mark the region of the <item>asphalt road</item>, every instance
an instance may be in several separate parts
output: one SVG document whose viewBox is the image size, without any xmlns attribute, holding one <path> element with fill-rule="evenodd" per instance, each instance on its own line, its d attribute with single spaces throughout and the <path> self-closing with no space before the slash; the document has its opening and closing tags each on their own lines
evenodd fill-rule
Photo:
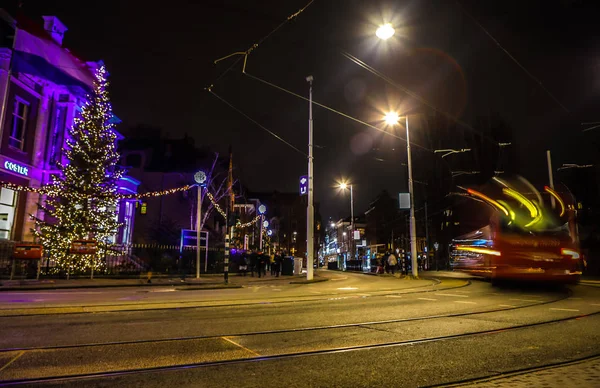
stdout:
<svg viewBox="0 0 600 388">
<path fill-rule="evenodd" d="M 297 286 L 274 281 L 233 290 L 152 292 L 137 289 L 118 289 L 86 291 L 48 291 L 14 295 L 1 293 L 0 310 L 11 311 L 11 304 L 19 303 L 21 309 L 37 310 L 39 315 L 0 316 L 0 349 L 0 378 L 4 383 L 49 378 L 29 385 L 92 386 L 252 386 L 340 386 L 427 386 L 488 377 L 508 372 L 594 356 L 600 352 L 600 288 L 580 285 L 563 289 L 514 286 L 498 288 L 482 281 L 444 280 L 440 283 L 430 280 L 416 281 L 351 274 L 325 273 L 331 281 Z M 137 302 L 146 309 L 92 313 L 51 313 L 56 306 L 71 308 L 78 306 L 115 306 L 116 301 L 137 295 L 140 290 L 146 298 Z M 199 307 L 180 308 L 181 302 L 190 302 Z M 39 306 L 40 295 L 44 295 L 44 306 Z M 51 380 L 61 376 L 72 376 L 68 379 Z"/>
</svg>

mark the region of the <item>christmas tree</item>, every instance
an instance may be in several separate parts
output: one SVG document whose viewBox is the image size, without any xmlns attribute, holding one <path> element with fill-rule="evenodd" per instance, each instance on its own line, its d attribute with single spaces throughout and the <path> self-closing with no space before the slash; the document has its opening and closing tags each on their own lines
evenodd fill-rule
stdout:
<svg viewBox="0 0 600 388">
<path fill-rule="evenodd" d="M 34 233 L 40 240 L 46 252 L 55 263 L 57 269 L 69 273 L 86 271 L 92 268 L 96 271 L 102 270 L 105 265 L 103 259 L 111 242 L 110 238 L 116 234 L 119 227 L 116 211 L 117 203 L 116 195 L 117 183 L 123 172 L 117 165 L 119 155 L 116 149 L 116 134 L 114 130 L 112 109 L 107 90 L 107 72 L 103 64 L 95 72 L 94 89 L 92 95 L 87 98 L 88 102 L 82 108 L 80 118 L 75 118 L 73 127 L 70 129 L 65 152 L 67 162 L 59 165 L 60 174 L 54 176 L 51 183 L 45 187 L 47 194 L 46 203 L 39 205 L 45 214 L 44 219 L 36 219 L 36 229 Z M 73 254 L 69 252 L 72 242 L 79 240 L 96 240 L 99 248 L 95 254 Z"/>
</svg>

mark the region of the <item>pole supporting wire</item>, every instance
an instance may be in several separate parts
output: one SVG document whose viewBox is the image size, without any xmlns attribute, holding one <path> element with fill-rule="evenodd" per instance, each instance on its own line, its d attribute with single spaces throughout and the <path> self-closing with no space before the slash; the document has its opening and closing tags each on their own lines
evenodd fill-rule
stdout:
<svg viewBox="0 0 600 388">
<path fill-rule="evenodd" d="M 213 95 L 218 99 L 231 108 L 259 127 L 277 139 L 293 149 L 301 154 L 306 157 L 309 156 L 304 152 L 290 143 L 274 132 L 270 130 L 265 127 L 236 107 L 215 93 L 211 88 L 207 88 L 206 90 Z"/>
<path fill-rule="evenodd" d="M 513 62 L 525 72 L 527 76 L 535 82 L 549 97 L 567 113 L 570 113 L 569 109 L 563 104 L 543 85 L 541 81 L 537 78 L 522 65 L 508 50 L 503 47 L 497 39 L 485 28 L 479 23 L 477 19 L 468 12 L 466 10 L 458 0 L 456 2 L 466 16 L 470 19 L 495 43 L 497 47 L 507 55 Z"/>
<path fill-rule="evenodd" d="M 406 139 L 400 136 L 373 125 L 349 115 L 323 104 L 317 102 L 313 100 L 312 102 L 313 104 L 330 111 L 343 117 L 365 126 L 386 134 L 390 136 L 400 140 L 406 142 Z M 242 73 L 248 77 L 269 86 L 279 90 L 306 101 L 309 101 L 309 99 L 305 97 L 282 87 L 260 78 L 252 75 L 246 72 Z M 433 153 L 433 150 L 430 149 L 418 144 L 411 142 L 411 145 L 423 150 Z"/>
</svg>

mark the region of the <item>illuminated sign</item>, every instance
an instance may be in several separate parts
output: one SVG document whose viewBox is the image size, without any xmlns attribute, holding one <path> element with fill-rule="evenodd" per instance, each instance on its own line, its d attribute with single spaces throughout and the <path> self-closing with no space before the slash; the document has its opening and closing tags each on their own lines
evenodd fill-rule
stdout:
<svg viewBox="0 0 600 388">
<path fill-rule="evenodd" d="M 6 160 L 4 163 L 4 168 L 7 170 L 17 173 L 21 175 L 28 176 L 29 168 L 16 163 Z"/>
<path fill-rule="evenodd" d="M 299 187 L 300 195 L 306 195 L 308 191 L 308 176 L 301 176 L 300 179 L 300 185 Z"/>
</svg>

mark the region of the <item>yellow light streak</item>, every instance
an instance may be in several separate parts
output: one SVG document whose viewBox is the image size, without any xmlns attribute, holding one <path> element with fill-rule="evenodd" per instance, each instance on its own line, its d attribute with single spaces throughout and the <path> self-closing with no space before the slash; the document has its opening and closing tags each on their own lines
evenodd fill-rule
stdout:
<svg viewBox="0 0 600 388">
<path fill-rule="evenodd" d="M 472 195 L 481 199 L 491 204 L 500 210 L 507 216 L 509 216 L 509 213 L 507 209 L 498 202 L 485 195 L 484 194 L 479 192 L 472 189 L 467 189 L 467 192 Z"/>
<path fill-rule="evenodd" d="M 546 192 L 547 192 L 555 198 L 561 207 L 561 212 L 559 216 L 561 217 L 564 215 L 565 211 L 565 206 L 564 202 L 557 192 L 547 186 L 544 187 L 544 188 Z"/>
<path fill-rule="evenodd" d="M 458 250 L 477 253 L 486 254 L 497 256 L 501 256 L 501 252 L 496 250 L 485 248 L 478 247 L 464 246 L 457 246 L 456 249 Z"/>
</svg>

